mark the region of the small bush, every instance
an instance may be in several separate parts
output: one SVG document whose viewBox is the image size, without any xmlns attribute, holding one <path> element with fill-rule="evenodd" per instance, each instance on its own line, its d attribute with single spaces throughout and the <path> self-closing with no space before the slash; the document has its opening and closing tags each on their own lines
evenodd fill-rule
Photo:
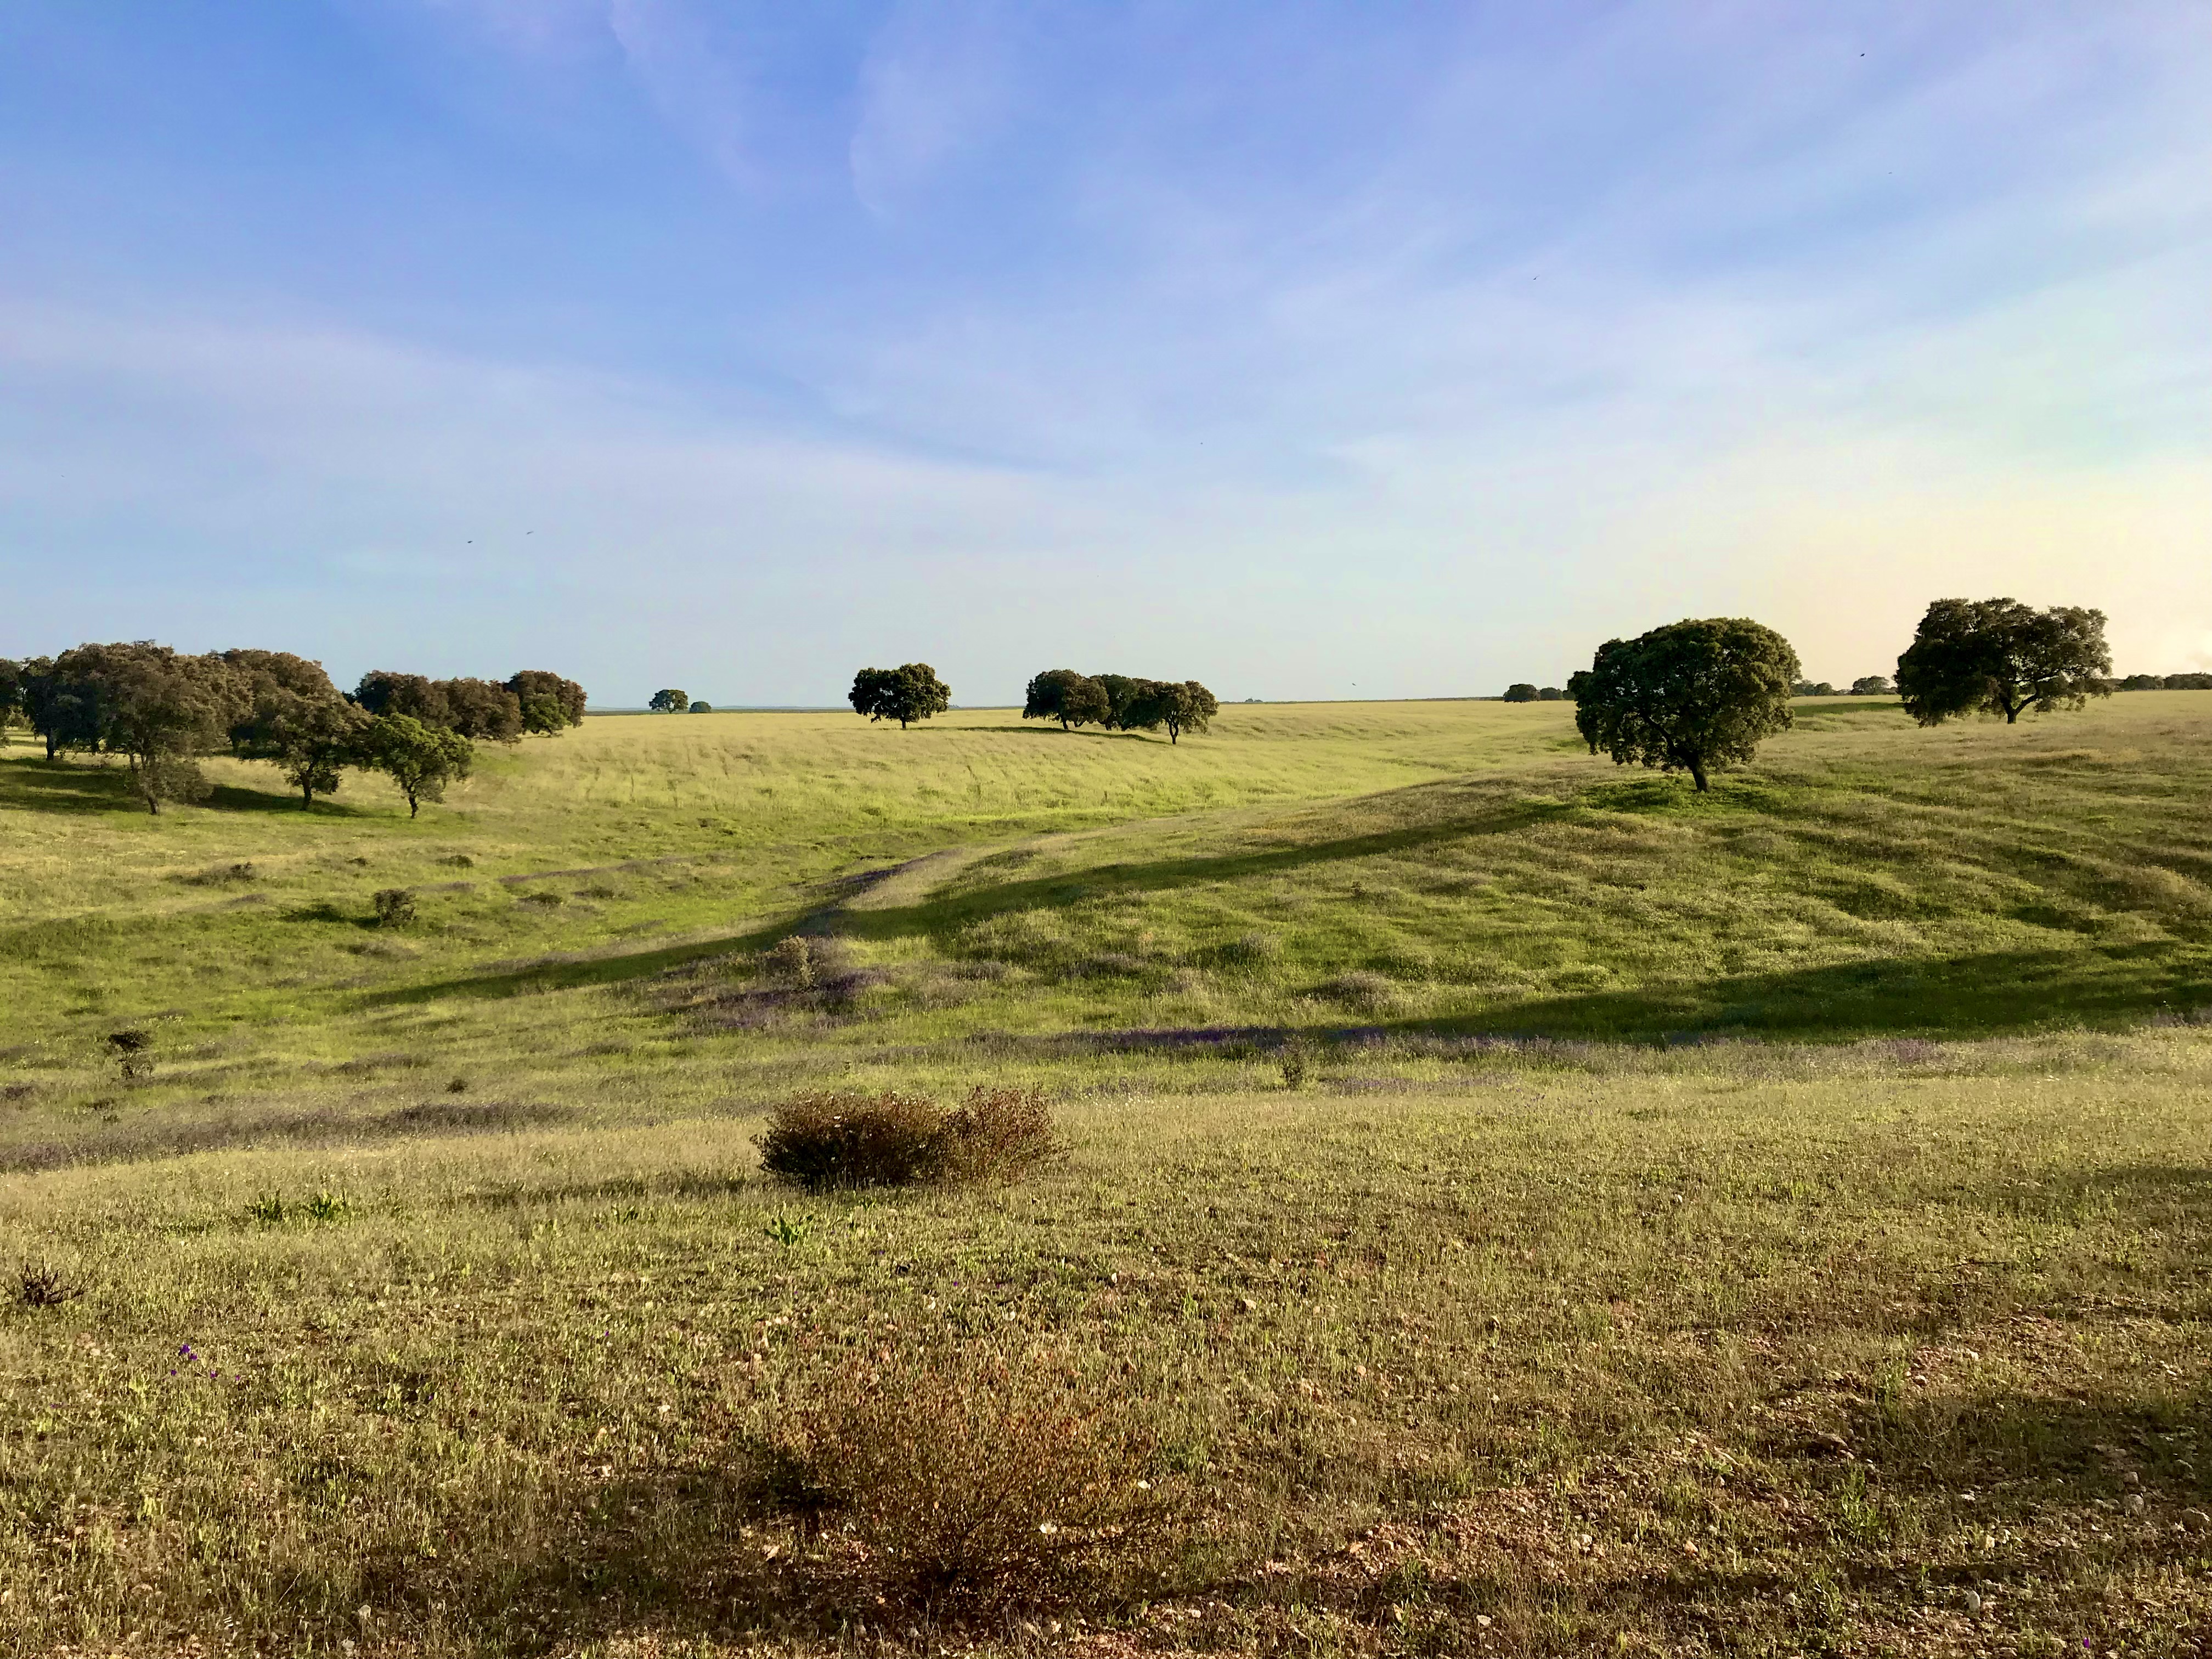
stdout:
<svg viewBox="0 0 2212 1659">
<path fill-rule="evenodd" d="M 153 1042 L 150 1035 L 143 1030 L 132 1028 L 111 1033 L 106 1040 L 108 1048 L 117 1060 L 121 1077 L 127 1081 L 139 1081 L 151 1076 L 154 1070 Z"/>
<path fill-rule="evenodd" d="M 815 984 L 814 951 L 808 939 L 794 935 L 783 939 L 765 954 L 768 970 L 775 978 L 799 990 L 811 990 Z"/>
<path fill-rule="evenodd" d="M 379 890 L 374 894 L 372 901 L 376 925 L 382 927 L 396 927 L 412 923 L 416 918 L 416 908 L 411 890 L 402 888 Z"/>
<path fill-rule="evenodd" d="M 550 908 L 562 905 L 566 901 L 562 894 L 549 890 L 540 890 L 524 893 L 521 896 L 522 902 Z"/>
<path fill-rule="evenodd" d="M 863 1372 L 842 1372 L 772 1441 L 781 1496 L 790 1509 L 839 1523 L 817 1531 L 811 1567 L 836 1577 L 841 1600 L 875 1596 L 908 1610 L 951 1618 L 1007 1613 L 1081 1597 L 1128 1595 L 1161 1579 L 1184 1528 L 1187 1493 L 1160 1472 L 1155 1441 L 1122 1407 L 1091 1395 L 1073 1378 L 994 1359 L 907 1356 Z"/>
<path fill-rule="evenodd" d="M 19 1299 L 23 1305 L 32 1307 L 50 1307 L 60 1305 L 83 1296 L 82 1288 L 67 1283 L 53 1267 L 46 1264 L 34 1264 L 26 1261 L 21 1265 L 19 1279 Z"/>
<path fill-rule="evenodd" d="M 758 1142 L 763 1170 L 776 1179 L 811 1190 L 1014 1179 L 1058 1151 L 1048 1103 L 1035 1091 L 978 1086 L 958 1108 L 944 1109 L 927 1097 L 899 1093 L 824 1092 L 802 1096 L 776 1109 Z"/>
</svg>

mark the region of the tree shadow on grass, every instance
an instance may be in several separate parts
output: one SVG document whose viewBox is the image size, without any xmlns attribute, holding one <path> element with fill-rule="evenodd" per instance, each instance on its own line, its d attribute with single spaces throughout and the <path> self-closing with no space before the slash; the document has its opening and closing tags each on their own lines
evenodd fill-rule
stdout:
<svg viewBox="0 0 2212 1659">
<path fill-rule="evenodd" d="M 1441 1034 L 1485 1034 L 1650 1041 L 1693 1035 L 1829 1040 L 1882 1036 L 1979 1036 L 2046 1030 L 2063 1024 L 2132 1025 L 2160 1014 L 2182 1015 L 2212 1003 L 2212 952 L 2201 946 L 2158 944 L 2064 951 L 1993 952 L 1949 957 L 1891 957 L 1771 973 L 1528 1000 L 1450 1019 L 1407 1022 L 1394 1029 Z"/>
<path fill-rule="evenodd" d="M 33 757 L 0 763 L 0 808 L 51 813 L 86 814 L 123 812 L 150 817 L 126 767 L 82 764 L 64 758 L 51 763 Z M 287 812 L 306 816 L 356 817 L 369 815 L 367 810 L 325 799 L 308 807 L 296 795 L 234 785 L 217 785 L 203 805 L 215 811 L 234 812 Z"/>
<path fill-rule="evenodd" d="M 499 997 L 526 992 L 621 983 L 668 971 L 720 954 L 765 949 L 791 932 L 834 932 L 854 939 L 876 941 L 951 933 L 975 921 L 1006 913 L 1062 904 L 1075 897 L 1109 900 L 1280 872 L 1336 861 L 1409 852 L 1472 836 L 1507 834 L 1572 811 L 1572 804 L 1496 799 L 1486 793 L 1481 807 L 1437 821 L 1333 840 L 1257 848 L 1214 856 L 1125 863 L 999 884 L 902 906 L 864 909 L 830 908 L 795 921 L 781 921 L 745 934 L 645 951 L 557 959 L 374 994 L 371 1006 L 433 1000 L 449 996 Z M 1402 793 L 1411 795 L 1464 787 L 1423 785 Z M 859 881 L 878 880 L 896 871 L 866 872 Z"/>
</svg>

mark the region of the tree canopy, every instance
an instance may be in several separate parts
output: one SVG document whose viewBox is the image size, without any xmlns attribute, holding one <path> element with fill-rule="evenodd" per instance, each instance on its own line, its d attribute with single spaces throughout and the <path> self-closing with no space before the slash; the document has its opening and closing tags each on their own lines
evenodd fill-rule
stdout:
<svg viewBox="0 0 2212 1659">
<path fill-rule="evenodd" d="M 228 745 L 231 728 L 249 708 L 252 678 L 217 655 L 188 656 L 149 641 L 82 645 L 61 654 L 48 671 L 40 713 L 33 716 L 52 753 L 64 748 L 100 750 L 128 758 L 134 787 L 150 811 L 158 814 L 163 800 L 204 799 L 210 791 L 196 758 Z"/>
<path fill-rule="evenodd" d="M 470 740 L 450 729 L 428 725 L 406 714 L 389 714 L 372 717 L 361 732 L 355 750 L 362 764 L 386 773 L 408 802 L 410 818 L 417 815 L 422 802 L 441 800 L 448 782 L 468 775 L 474 754 Z"/>
<path fill-rule="evenodd" d="M 1794 650 L 1778 634 L 1748 618 L 1688 619 L 1654 629 L 1632 641 L 1609 641 L 1597 650 L 1591 669 L 1572 677 L 1577 726 L 1594 755 L 1603 749 L 1618 763 L 1689 772 L 1698 792 L 1708 790 L 1710 772 L 1753 758 L 1759 741 L 1792 724 L 1788 702 L 1801 668 Z"/>
<path fill-rule="evenodd" d="M 1853 681 L 1850 690 L 1853 696 L 1888 696 L 1893 690 L 1892 683 L 1887 676 L 1875 675 L 1861 677 Z"/>
<path fill-rule="evenodd" d="M 1897 687 L 1908 712 L 1923 726 L 1972 714 L 2002 714 L 2009 725 L 2030 708 L 2042 713 L 2083 707 L 2090 696 L 2111 696 L 2111 660 L 2104 634 L 2106 617 L 2099 610 L 2056 606 L 2040 611 L 2007 597 L 1981 601 L 1944 599 L 1931 604 L 1898 665 Z"/>
<path fill-rule="evenodd" d="M 516 696 L 524 731 L 535 735 L 554 735 L 566 727 L 581 725 L 586 711 L 586 694 L 580 684 L 548 671 L 520 670 L 505 683 L 507 690 Z"/>
<path fill-rule="evenodd" d="M 1043 671 L 1032 678 L 1026 689 L 1023 718 L 1058 720 L 1065 730 L 1108 720 L 1112 710 L 1104 688 L 1095 679 L 1069 668 Z"/>
<path fill-rule="evenodd" d="M 896 720 L 902 728 L 949 708 L 950 690 L 926 663 L 911 663 L 895 669 L 863 668 L 856 675 L 848 699 L 856 712 L 873 720 Z"/>
<path fill-rule="evenodd" d="M 648 708 L 651 711 L 659 713 L 685 713 L 690 705 L 687 693 L 679 689 L 669 688 L 656 691 L 649 700 Z"/>
<path fill-rule="evenodd" d="M 1205 732 L 1219 708 L 1214 695 L 1198 681 L 1169 682 L 1138 681 L 1138 689 L 1121 716 L 1123 729 L 1166 729 L 1173 745 L 1184 730 Z"/>
<path fill-rule="evenodd" d="M 1534 683 L 1516 683 L 1508 687 L 1501 700 L 1511 703 L 1533 702 L 1539 700 L 1540 695 L 1539 688 Z"/>
<path fill-rule="evenodd" d="M 242 757 L 271 761 L 309 807 L 318 794 L 331 794 L 340 787 L 343 768 L 356 763 L 358 738 L 372 716 L 337 691 L 319 664 L 285 653 L 234 649 L 222 653 L 224 660 L 246 678 L 249 700 L 229 732 L 232 750 Z"/>
</svg>

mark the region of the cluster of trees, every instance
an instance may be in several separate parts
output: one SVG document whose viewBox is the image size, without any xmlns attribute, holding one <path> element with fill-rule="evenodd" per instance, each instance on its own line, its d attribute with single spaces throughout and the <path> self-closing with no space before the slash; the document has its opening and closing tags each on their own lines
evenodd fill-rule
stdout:
<svg viewBox="0 0 2212 1659">
<path fill-rule="evenodd" d="M 522 671 L 503 683 L 467 678 L 440 680 L 385 671 L 372 672 L 350 695 L 338 691 L 320 665 L 289 653 L 243 649 L 190 656 L 149 641 L 83 645 L 53 658 L 0 662 L 0 727 L 21 719 L 44 741 L 49 760 L 70 750 L 123 756 L 139 798 L 156 814 L 164 801 L 204 799 L 210 792 L 198 759 L 217 752 L 273 763 L 307 805 L 337 789 L 347 768 L 372 769 L 389 775 L 415 813 L 471 767 L 474 741 L 516 742 L 526 732 L 550 734 L 582 720 L 586 696 L 578 684 L 546 671 Z"/>
<path fill-rule="evenodd" d="M 1888 677 L 1878 675 L 1858 678 L 1845 693 L 1829 682 L 1796 681 L 1791 687 L 1791 695 L 1801 697 L 1826 697 L 1841 696 L 1884 696 L 1891 694 L 1894 689 Z M 1503 694 L 1502 702 L 1518 703 L 1572 700 L 1572 694 L 1569 690 L 1550 687 L 1540 688 L 1529 683 L 1515 683 Z"/>
<path fill-rule="evenodd" d="M 1577 702 L 1577 726 L 1594 755 L 1603 749 L 1617 763 L 1689 772 L 1698 791 L 1708 789 L 1710 771 L 1752 759 L 1760 741 L 1793 723 L 1788 701 L 1794 696 L 1831 694 L 1833 688 L 1806 684 L 1794 649 L 1776 632 L 1747 618 L 1687 619 L 1599 647 L 1590 669 L 1572 676 L 1566 694 Z M 1908 713 L 1924 726 L 1967 714 L 2001 714 L 2011 724 L 2025 711 L 2081 708 L 2090 696 L 2110 696 L 2113 690 L 2103 612 L 2063 605 L 2039 611 L 2008 598 L 1982 601 L 1945 599 L 1932 603 L 1899 663 L 1895 688 Z M 1877 675 L 1854 683 L 1855 694 L 1887 692 L 1889 682 Z"/>
<path fill-rule="evenodd" d="M 1166 730 L 1173 744 L 1184 729 L 1204 733 L 1220 708 L 1214 694 L 1197 681 L 1167 682 L 1112 674 L 1088 676 L 1070 669 L 1054 669 L 1034 675 L 1026 689 L 1023 718 L 1057 720 L 1066 730 L 1093 723 L 1111 730 Z"/>
<path fill-rule="evenodd" d="M 2191 672 L 2163 677 L 2154 675 L 2131 675 L 2119 681 L 2116 689 L 2125 691 L 2147 690 L 2212 690 L 2212 673 Z"/>
<path fill-rule="evenodd" d="M 683 689 L 667 688 L 655 692 L 648 702 L 648 710 L 656 713 L 712 713 L 714 706 L 703 700 L 693 701 Z"/>
<path fill-rule="evenodd" d="M 1856 696 L 1886 696 L 1893 693 L 1894 688 L 1888 677 L 1879 675 L 1860 677 L 1853 681 L 1847 690 L 1840 690 L 1830 682 L 1798 681 L 1793 687 L 1793 695 L 1802 697 L 1826 697 L 1848 695 Z"/>
</svg>

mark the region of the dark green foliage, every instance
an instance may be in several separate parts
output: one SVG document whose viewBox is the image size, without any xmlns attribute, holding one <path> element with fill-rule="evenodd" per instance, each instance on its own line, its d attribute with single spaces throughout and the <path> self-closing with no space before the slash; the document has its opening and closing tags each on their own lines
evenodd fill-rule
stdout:
<svg viewBox="0 0 2212 1659">
<path fill-rule="evenodd" d="M 223 653 L 224 660 L 245 678 L 250 689 L 248 707 L 229 732 L 233 751 L 242 757 L 271 761 L 310 806 L 316 795 L 335 793 L 369 717 L 364 710 L 339 694 L 319 665 L 289 653 L 234 649 Z"/>
<path fill-rule="evenodd" d="M 469 740 L 507 743 L 519 742 L 526 728 L 523 712 L 518 696 L 501 683 L 475 678 L 456 678 L 435 683 L 447 707 L 448 730 Z"/>
<path fill-rule="evenodd" d="M 1212 718 L 1218 713 L 1218 703 L 1212 693 L 1198 682 L 1168 683 L 1139 680 L 1136 692 L 1121 713 L 1120 723 L 1124 729 L 1166 729 L 1174 744 L 1182 731 L 1206 732 Z"/>
<path fill-rule="evenodd" d="M 1899 660 L 1896 684 L 1908 712 L 1923 726 L 1971 714 L 2002 714 L 2009 725 L 2029 708 L 2041 712 L 2083 708 L 2088 696 L 2111 695 L 2110 656 L 2104 635 L 2105 615 L 2095 610 L 2057 606 L 2040 612 L 2010 598 L 1985 600 L 1942 599 L 1929 605 L 1911 645 Z"/>
<path fill-rule="evenodd" d="M 418 813 L 421 802 L 441 800 L 447 783 L 467 775 L 474 757 L 470 741 L 456 732 L 430 726 L 406 714 L 389 714 L 374 717 L 363 730 L 356 751 L 362 764 L 388 774 L 409 804 L 410 818 Z"/>
<path fill-rule="evenodd" d="M 1759 741 L 1792 724 L 1788 702 L 1800 668 L 1795 652 L 1779 635 L 1749 618 L 1689 619 L 1652 630 L 1632 641 L 1612 640 L 1598 649 L 1592 669 L 1574 678 L 1577 726 L 1594 754 L 1605 750 L 1617 763 L 1689 772 L 1698 792 L 1706 791 L 1711 770 L 1753 759 Z"/>
<path fill-rule="evenodd" d="M 581 685 L 550 671 L 519 671 L 505 683 L 506 689 L 516 697 L 524 730 L 532 734 L 552 735 L 568 726 L 580 726 L 586 712 L 586 694 Z"/>
<path fill-rule="evenodd" d="M 0 731 L 3 731 L 24 714 L 25 674 L 23 664 L 0 658 Z"/>
<path fill-rule="evenodd" d="M 1126 729 L 1125 715 L 1136 699 L 1150 682 L 1122 675 L 1108 673 L 1094 676 L 1094 681 L 1106 698 L 1107 712 L 1101 723 L 1109 729 Z"/>
<path fill-rule="evenodd" d="M 1508 687 L 1501 700 L 1511 703 L 1533 702 L 1539 700 L 1539 689 L 1532 683 L 1516 683 Z"/>
<path fill-rule="evenodd" d="M 695 701 L 690 704 L 687 712 L 693 713 L 709 713 L 714 712 L 712 704 L 705 701 Z"/>
<path fill-rule="evenodd" d="M 1826 682 L 1816 683 L 1801 680 L 1794 684 L 1791 689 L 1794 696 L 1807 697 L 1826 697 L 1838 695 L 1832 684 Z"/>
<path fill-rule="evenodd" d="M 758 1142 L 763 1169 L 773 1177 L 813 1190 L 1013 1179 L 1058 1152 L 1048 1106 L 1036 1091 L 977 1087 L 960 1107 L 946 1109 L 925 1097 L 900 1093 L 825 1092 L 802 1096 L 776 1109 Z"/>
<path fill-rule="evenodd" d="M 1028 684 L 1022 718 L 1058 720 L 1065 730 L 1092 723 L 1106 723 L 1111 712 L 1106 691 L 1097 681 L 1072 669 L 1054 669 L 1037 673 Z"/>
<path fill-rule="evenodd" d="M 94 749 L 129 758 L 135 792 L 155 814 L 164 800 L 203 799 L 210 792 L 193 758 L 228 745 L 230 729 L 251 706 L 252 678 L 218 656 L 183 656 L 168 647 L 140 641 L 77 647 L 54 661 L 49 701 L 52 718 L 46 728 L 50 753 L 58 747 Z"/>
<path fill-rule="evenodd" d="M 1554 702 L 1566 700 L 1566 693 L 1559 687 L 1544 687 L 1538 691 L 1537 699 L 1542 702 Z"/>
<path fill-rule="evenodd" d="M 1850 690 L 1853 696 L 1884 696 L 1891 694 L 1894 688 L 1887 676 L 1875 675 L 1858 678 L 1853 682 Z"/>
<path fill-rule="evenodd" d="M 2183 673 L 2166 677 L 2145 674 L 2131 675 L 2118 683 L 2117 689 L 2122 690 L 2212 690 L 2212 673 Z"/>
<path fill-rule="evenodd" d="M 927 663 L 911 663 L 895 669 L 864 668 L 857 673 L 848 698 L 856 712 L 873 720 L 896 720 L 903 730 L 914 722 L 925 720 L 949 708 L 950 690 Z"/>
<path fill-rule="evenodd" d="M 690 708 L 690 700 L 687 694 L 680 689 L 670 688 L 656 691 L 649 700 L 648 709 L 657 713 L 684 713 Z"/>
<path fill-rule="evenodd" d="M 400 714 L 427 725 L 442 727 L 450 726 L 453 715 L 439 685 L 422 676 L 400 673 L 391 671 L 374 671 L 362 678 L 352 696 L 354 701 L 373 715 Z"/>
</svg>

